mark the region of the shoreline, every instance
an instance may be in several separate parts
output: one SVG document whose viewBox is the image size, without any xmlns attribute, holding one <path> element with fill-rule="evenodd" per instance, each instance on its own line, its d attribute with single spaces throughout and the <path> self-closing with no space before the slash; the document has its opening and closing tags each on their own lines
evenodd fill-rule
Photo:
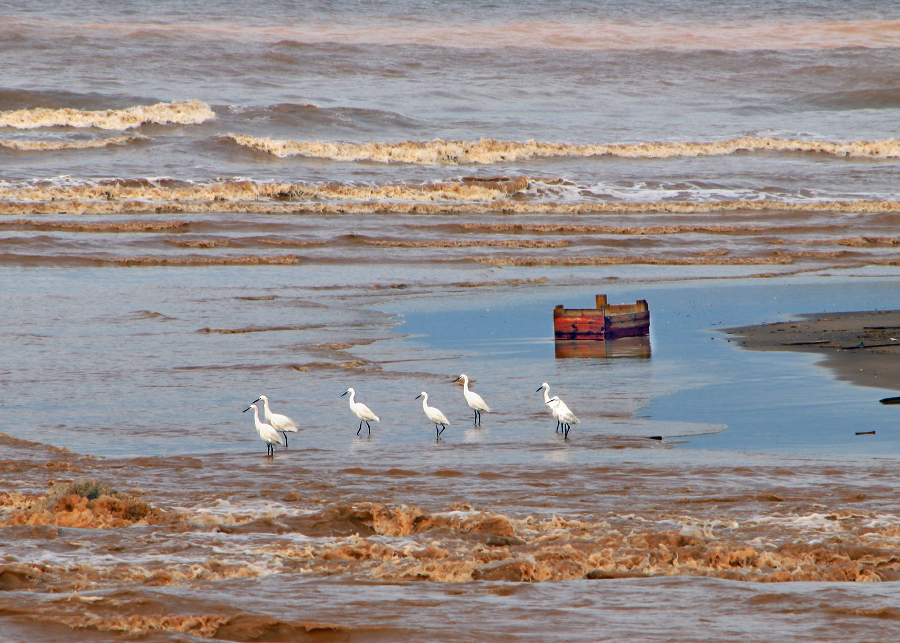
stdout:
<svg viewBox="0 0 900 643">
<path fill-rule="evenodd" d="M 850 382 L 855 385 L 900 392 L 900 328 L 900 310 L 801 314 L 797 320 L 723 329 L 742 349 L 757 351 L 789 351 L 815 354 L 823 358 L 819 365 L 829 368 L 838 380 Z"/>
</svg>

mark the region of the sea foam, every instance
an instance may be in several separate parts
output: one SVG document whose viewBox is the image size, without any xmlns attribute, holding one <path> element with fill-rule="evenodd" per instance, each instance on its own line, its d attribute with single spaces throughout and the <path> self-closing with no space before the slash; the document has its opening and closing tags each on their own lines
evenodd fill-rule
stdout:
<svg viewBox="0 0 900 643">
<path fill-rule="evenodd" d="M 231 134 L 229 138 L 239 144 L 280 157 L 302 156 L 340 161 L 365 161 L 430 165 L 490 164 L 553 157 L 592 157 L 597 156 L 652 159 L 725 155 L 743 151 L 808 152 L 844 157 L 900 158 L 900 140 L 892 139 L 877 141 L 864 140 L 839 142 L 761 137 L 745 137 L 706 142 L 644 142 L 629 144 L 577 144 L 530 141 L 523 142 L 482 139 L 475 141 L 449 141 L 438 139 L 430 141 L 374 142 L 361 143 L 281 140 Z"/>
<path fill-rule="evenodd" d="M 24 140 L 0 140 L 0 147 L 21 151 L 51 151 L 81 149 L 94 149 L 106 147 L 112 145 L 124 145 L 133 141 L 144 138 L 139 136 L 119 136 L 101 139 L 78 141 L 46 141 Z"/>
<path fill-rule="evenodd" d="M 71 108 L 52 109 L 48 108 L 24 109 L 0 112 L 0 127 L 9 127 L 19 129 L 32 129 L 48 127 L 61 127 L 94 128 L 108 130 L 125 130 L 141 126 L 146 123 L 165 124 L 198 124 L 216 117 L 213 111 L 205 102 L 197 100 L 188 100 L 179 102 L 159 103 L 147 106 L 136 106 L 124 109 L 116 109 L 88 111 Z"/>
</svg>

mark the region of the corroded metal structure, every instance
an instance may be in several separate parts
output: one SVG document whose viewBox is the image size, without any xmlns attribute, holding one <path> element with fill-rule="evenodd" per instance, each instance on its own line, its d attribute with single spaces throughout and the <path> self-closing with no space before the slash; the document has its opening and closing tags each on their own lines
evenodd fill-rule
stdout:
<svg viewBox="0 0 900 643">
<path fill-rule="evenodd" d="M 646 300 L 639 300 L 634 304 L 609 305 L 606 295 L 596 295 L 596 309 L 567 309 L 560 305 L 553 309 L 555 340 L 612 340 L 627 337 L 649 336 L 650 318 L 649 308 Z"/>
</svg>

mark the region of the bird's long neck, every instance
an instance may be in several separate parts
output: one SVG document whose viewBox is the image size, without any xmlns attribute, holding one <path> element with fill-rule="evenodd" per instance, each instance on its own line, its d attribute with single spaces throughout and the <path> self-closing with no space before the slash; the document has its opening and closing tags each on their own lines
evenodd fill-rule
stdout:
<svg viewBox="0 0 900 643">
<path fill-rule="evenodd" d="M 427 409 L 427 403 L 428 395 L 426 394 L 424 395 L 423 396 L 423 400 L 422 405 L 423 403 L 423 409 Z"/>
<path fill-rule="evenodd" d="M 463 378 L 464 392 L 467 393 L 469 392 L 468 383 L 468 378 L 466 377 Z"/>
<path fill-rule="evenodd" d="M 268 401 L 267 399 L 263 399 L 264 411 L 264 416 L 268 419 L 270 415 L 269 404 L 268 406 Z"/>
<path fill-rule="evenodd" d="M 255 423 L 258 429 L 261 424 L 259 418 L 258 411 L 258 407 L 254 406 L 253 410 L 254 414 Z"/>
<path fill-rule="evenodd" d="M 351 407 L 354 405 L 355 391 L 352 391 L 350 392 L 349 403 Z"/>
<path fill-rule="evenodd" d="M 550 398 L 548 391 L 548 387 L 543 387 L 543 391 L 544 399 L 545 403 L 549 402 Z"/>
</svg>

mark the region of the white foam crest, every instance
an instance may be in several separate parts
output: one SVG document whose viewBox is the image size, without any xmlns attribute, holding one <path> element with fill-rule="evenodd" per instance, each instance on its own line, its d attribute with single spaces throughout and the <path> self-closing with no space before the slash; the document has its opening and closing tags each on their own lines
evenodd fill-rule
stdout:
<svg viewBox="0 0 900 643">
<path fill-rule="evenodd" d="M 405 163 L 420 165 L 448 165 L 489 164 L 524 161 L 537 158 L 570 157 L 611 157 L 654 159 L 726 155 L 735 153 L 764 151 L 821 153 L 841 157 L 900 158 L 900 139 L 836 142 L 751 136 L 707 142 L 644 142 L 629 144 L 576 144 L 541 142 L 530 140 L 524 142 L 483 139 L 476 141 L 452 141 L 437 139 L 429 141 L 373 142 L 362 143 L 282 140 L 230 134 L 228 138 L 241 145 L 283 158 L 295 156 L 354 162 Z"/>
<path fill-rule="evenodd" d="M 588 200 L 598 200 L 637 203 L 649 203 L 667 201 L 738 201 L 759 200 L 772 195 L 765 195 L 756 190 L 748 189 L 710 188 L 684 184 L 680 185 L 637 183 L 627 186 L 599 183 L 587 185 L 567 182 L 554 184 L 532 179 L 525 194 L 539 200 L 553 199 L 562 202 L 576 203 Z M 790 195 L 778 195 L 786 197 Z"/>
<path fill-rule="evenodd" d="M 250 503 L 236 504 L 224 499 L 217 499 L 213 504 L 200 507 L 175 507 L 176 510 L 184 513 L 190 522 L 201 525 L 233 525 L 246 523 L 256 519 L 267 518 L 277 519 L 282 516 L 298 516 L 313 513 L 311 510 L 294 507 L 289 507 L 277 502 L 261 503 Z"/>
<path fill-rule="evenodd" d="M 579 184 L 567 181 L 556 182 L 530 178 L 528 188 L 521 193 L 538 201 L 552 200 L 563 204 L 573 204 L 596 201 L 611 203 L 617 202 L 634 204 L 743 202 L 748 203 L 797 204 L 828 203 L 837 200 L 896 199 L 900 192 L 885 194 L 836 194 L 818 190 L 803 190 L 802 194 L 796 191 L 768 189 L 763 191 L 747 188 L 712 187 L 684 183 L 680 184 L 637 182 L 631 185 L 620 185 L 603 183 Z"/>
<path fill-rule="evenodd" d="M 51 151 L 81 149 L 97 149 L 115 145 L 123 145 L 144 138 L 140 136 L 120 136 L 108 138 L 80 141 L 64 141 L 60 140 L 54 141 L 23 140 L 9 139 L 4 140 L 0 139 L 0 147 L 20 151 Z"/>
<path fill-rule="evenodd" d="M 805 515 L 788 515 L 758 516 L 745 522 L 760 525 L 790 527 L 803 531 L 839 532 L 849 530 L 850 526 L 845 526 L 842 521 L 861 517 L 861 515 L 838 516 L 834 514 L 829 514 L 815 512 Z M 900 524 L 900 519 L 892 516 L 893 520 L 882 520 L 876 527 L 894 526 Z M 874 526 L 869 523 L 864 526 Z"/>
<path fill-rule="evenodd" d="M 51 127 L 95 128 L 106 130 L 126 130 L 141 126 L 146 123 L 165 124 L 198 124 L 214 118 L 215 114 L 208 104 L 195 99 L 185 101 L 166 102 L 145 106 L 137 106 L 121 109 L 90 111 L 68 108 L 53 109 L 49 108 L 24 109 L 0 112 L 0 127 L 7 127 L 19 129 L 33 129 Z"/>
</svg>

